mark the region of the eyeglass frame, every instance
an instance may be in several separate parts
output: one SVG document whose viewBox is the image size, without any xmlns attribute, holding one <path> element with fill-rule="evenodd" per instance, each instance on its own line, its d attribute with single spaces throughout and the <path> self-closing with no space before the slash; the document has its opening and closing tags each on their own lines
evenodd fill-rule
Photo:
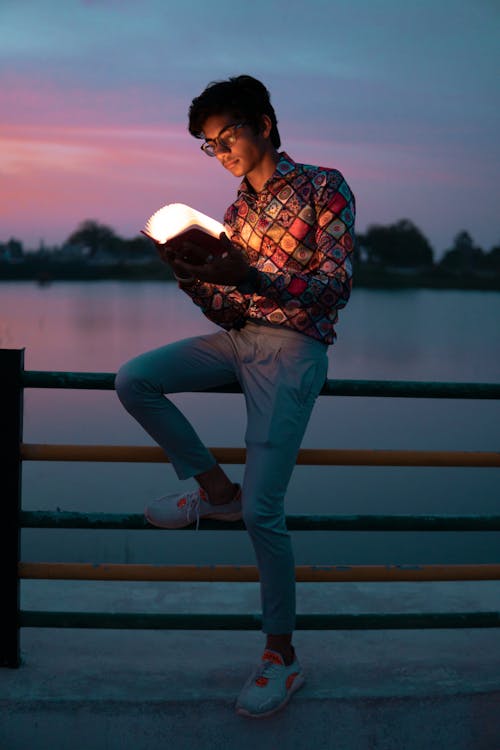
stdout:
<svg viewBox="0 0 500 750">
<path fill-rule="evenodd" d="M 248 124 L 247 120 L 242 122 L 230 124 L 223 127 L 215 138 L 206 140 L 200 147 L 205 154 L 210 157 L 216 157 L 218 148 L 221 146 L 227 150 L 231 150 L 231 146 L 235 144 L 228 145 L 220 136 L 225 130 L 229 130 L 231 128 L 238 130 Z M 238 137 L 235 134 L 235 143 Z M 214 152 L 209 151 L 210 147 Z"/>
</svg>

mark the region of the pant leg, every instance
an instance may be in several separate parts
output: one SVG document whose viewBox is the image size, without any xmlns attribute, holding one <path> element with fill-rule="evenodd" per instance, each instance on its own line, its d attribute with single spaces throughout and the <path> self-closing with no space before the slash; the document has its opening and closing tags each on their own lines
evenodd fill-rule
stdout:
<svg viewBox="0 0 500 750">
<path fill-rule="evenodd" d="M 206 471 L 216 464 L 215 459 L 201 441 L 191 424 L 182 413 L 164 394 L 190 391 L 232 383 L 236 382 L 234 346 L 227 332 L 221 331 L 213 334 L 185 339 L 145 353 L 129 361 L 120 368 L 115 381 L 116 392 L 125 408 L 163 449 L 169 458 L 179 479 L 185 479 Z"/>
<path fill-rule="evenodd" d="M 298 451 L 317 396 L 326 379 L 327 371 L 326 346 L 293 331 L 260 328 L 256 333 L 250 326 L 248 331 L 242 330 L 240 337 L 253 339 L 253 343 L 245 342 L 245 354 L 240 357 L 240 377 L 247 404 L 248 420 L 246 435 L 247 458 L 243 484 L 243 517 L 254 547 L 259 569 L 264 632 L 274 634 L 293 632 L 295 625 L 295 565 L 290 535 L 286 526 L 284 498 L 296 461 Z"/>
</svg>

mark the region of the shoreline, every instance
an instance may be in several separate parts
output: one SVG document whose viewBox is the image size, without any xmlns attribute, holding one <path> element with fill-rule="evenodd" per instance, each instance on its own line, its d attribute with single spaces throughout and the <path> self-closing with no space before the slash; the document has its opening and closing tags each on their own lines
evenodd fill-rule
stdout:
<svg viewBox="0 0 500 750">
<path fill-rule="evenodd" d="M 169 268 L 162 263 L 153 262 L 149 264 L 137 265 L 84 266 L 72 264 L 0 264 L 0 281 L 31 281 L 42 285 L 46 285 L 60 281 L 75 281 L 79 282 L 96 281 L 169 281 L 176 282 Z M 446 274 L 438 268 L 423 272 L 408 273 L 381 269 L 369 270 L 357 267 L 354 272 L 353 288 L 400 289 L 446 289 L 488 291 L 500 291 L 500 275 Z"/>
</svg>

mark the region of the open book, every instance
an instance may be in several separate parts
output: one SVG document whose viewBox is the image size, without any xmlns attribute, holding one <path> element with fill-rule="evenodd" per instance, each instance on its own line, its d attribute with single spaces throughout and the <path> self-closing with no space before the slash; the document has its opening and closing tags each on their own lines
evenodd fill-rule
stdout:
<svg viewBox="0 0 500 750">
<path fill-rule="evenodd" d="M 162 207 L 149 218 L 144 228 L 141 232 L 160 244 L 167 244 L 180 252 L 184 242 L 191 242 L 208 255 L 221 255 L 225 249 L 219 238 L 221 233 L 225 233 L 225 228 L 221 223 L 198 211 L 184 204 L 174 203 Z"/>
</svg>

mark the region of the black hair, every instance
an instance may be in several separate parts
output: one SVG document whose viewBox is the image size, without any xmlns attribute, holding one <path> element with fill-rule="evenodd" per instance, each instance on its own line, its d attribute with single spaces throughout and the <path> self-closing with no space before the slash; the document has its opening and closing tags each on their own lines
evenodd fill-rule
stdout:
<svg viewBox="0 0 500 750">
<path fill-rule="evenodd" d="M 277 120 L 275 112 L 270 100 L 270 93 L 263 83 L 248 75 L 240 75 L 226 80 L 211 82 L 199 96 L 194 98 L 189 109 L 189 123 L 188 127 L 190 134 L 197 138 L 204 138 L 203 125 L 210 116 L 229 113 L 237 120 L 245 121 L 258 133 L 262 127 L 262 116 L 266 115 L 270 118 L 272 125 L 270 136 L 271 142 L 276 149 L 280 147 L 281 141 L 277 125 Z"/>
</svg>

